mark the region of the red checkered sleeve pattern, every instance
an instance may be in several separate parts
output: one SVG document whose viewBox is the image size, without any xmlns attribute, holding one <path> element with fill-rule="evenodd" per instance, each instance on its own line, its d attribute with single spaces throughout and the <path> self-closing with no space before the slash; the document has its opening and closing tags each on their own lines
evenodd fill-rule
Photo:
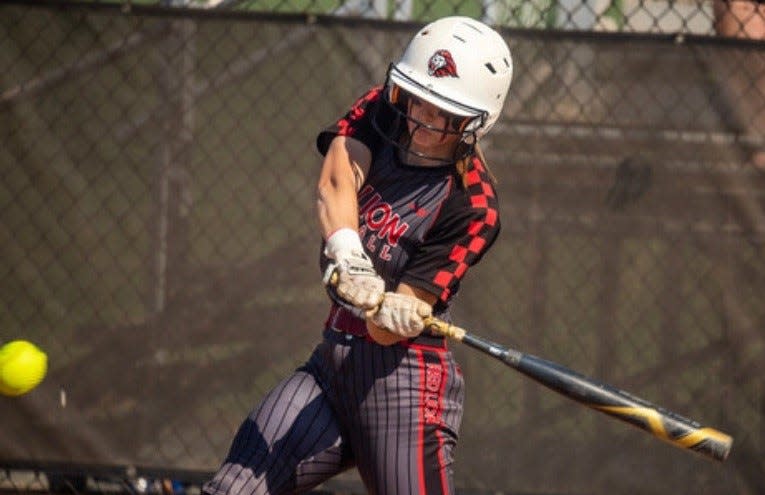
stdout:
<svg viewBox="0 0 765 495">
<path fill-rule="evenodd" d="M 350 110 L 337 121 L 320 132 L 316 141 L 317 148 L 321 154 L 325 155 L 333 138 L 337 136 L 352 137 L 362 142 L 371 150 L 375 150 L 379 143 L 379 137 L 371 124 L 372 112 L 372 106 L 377 103 L 382 93 L 382 87 L 378 86 L 373 88 L 368 91 L 354 103 Z"/>
<path fill-rule="evenodd" d="M 401 281 L 424 289 L 437 295 L 444 306 L 456 294 L 460 283 L 470 267 L 478 262 L 493 244 L 499 234 L 500 224 L 497 200 L 495 190 L 481 161 L 475 158 L 470 169 L 464 177 L 465 189 L 456 188 L 445 202 L 437 220 L 428 233 L 416 256 L 409 263 Z"/>
</svg>

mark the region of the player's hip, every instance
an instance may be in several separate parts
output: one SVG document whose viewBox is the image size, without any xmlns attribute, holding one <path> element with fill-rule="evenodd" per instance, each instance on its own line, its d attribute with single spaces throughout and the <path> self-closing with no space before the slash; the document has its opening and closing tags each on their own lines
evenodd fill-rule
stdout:
<svg viewBox="0 0 765 495">
<path fill-rule="evenodd" d="M 390 425 L 418 422 L 424 425 L 440 425 L 457 434 L 461 420 L 464 397 L 464 381 L 461 370 L 449 350 L 430 343 L 426 337 L 406 345 L 381 346 L 362 336 L 354 336 L 328 329 L 324 333 L 324 337 L 307 364 L 323 386 L 338 414 L 357 425 L 361 422 L 373 424 L 380 422 Z"/>
</svg>

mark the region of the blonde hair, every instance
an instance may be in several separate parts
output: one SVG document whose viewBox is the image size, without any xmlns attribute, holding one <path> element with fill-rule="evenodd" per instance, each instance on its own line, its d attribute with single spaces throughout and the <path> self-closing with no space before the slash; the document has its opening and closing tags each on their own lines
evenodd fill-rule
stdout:
<svg viewBox="0 0 765 495">
<path fill-rule="evenodd" d="M 471 153 L 468 153 L 457 161 L 455 165 L 457 172 L 462 179 L 463 186 L 467 187 L 467 182 L 466 175 L 473 167 L 472 165 L 473 159 L 478 159 L 483 167 L 486 171 L 492 184 L 497 184 L 498 180 L 491 170 L 479 143 L 475 143 Z M 468 146 L 464 142 L 459 145 L 461 146 Z M 458 152 L 463 150 L 458 149 Z"/>
</svg>

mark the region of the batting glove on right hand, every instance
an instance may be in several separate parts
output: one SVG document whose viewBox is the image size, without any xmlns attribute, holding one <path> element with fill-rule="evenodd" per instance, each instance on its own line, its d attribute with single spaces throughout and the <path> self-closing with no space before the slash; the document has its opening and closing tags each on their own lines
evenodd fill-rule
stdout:
<svg viewBox="0 0 765 495">
<path fill-rule="evenodd" d="M 413 338 L 420 334 L 425 327 L 424 319 L 432 315 L 432 309 L 430 305 L 416 297 L 387 291 L 384 296 L 381 306 L 376 312 L 369 312 L 368 316 L 375 325 L 382 327 L 393 333 L 406 338 Z"/>
<path fill-rule="evenodd" d="M 385 289 L 385 281 L 377 275 L 371 260 L 365 253 L 357 233 L 349 229 L 341 229 L 327 240 L 325 253 L 331 260 L 324 274 L 324 282 L 331 294 L 335 294 L 354 307 L 366 311 L 378 307 L 382 301 Z"/>
</svg>

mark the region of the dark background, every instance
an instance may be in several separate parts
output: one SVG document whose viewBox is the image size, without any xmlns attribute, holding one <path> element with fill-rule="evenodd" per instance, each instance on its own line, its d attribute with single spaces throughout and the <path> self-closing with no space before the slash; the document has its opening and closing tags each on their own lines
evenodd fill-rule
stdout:
<svg viewBox="0 0 765 495">
<path fill-rule="evenodd" d="M 28 484 L 12 470 L 78 469 L 90 475 L 136 466 L 156 473 L 208 473 L 220 463 L 241 420 L 267 390 L 306 358 L 318 339 L 328 306 L 318 271 L 319 236 L 314 217 L 314 186 L 321 159 L 313 146 L 316 131 L 341 114 L 369 85 L 378 83 L 419 23 L 312 16 L 70 4 L 65 8 L 42 6 L 0 6 L 0 324 L 0 342 L 24 337 L 47 351 L 51 370 L 40 387 L 22 398 L 0 398 L 0 487 L 48 490 L 51 485 L 37 473 Z M 633 428 L 570 402 L 475 352 L 454 345 L 467 380 L 467 402 L 456 466 L 457 485 L 466 493 L 523 493 L 760 494 L 765 490 L 765 304 L 765 53 L 761 42 L 710 35 L 581 31 L 501 27 L 514 56 L 515 76 L 503 117 L 484 143 L 496 176 L 504 229 L 494 249 L 468 277 L 455 304 L 455 320 L 480 335 L 566 365 L 734 436 L 731 458 L 723 465 L 675 448 Z"/>
</svg>

